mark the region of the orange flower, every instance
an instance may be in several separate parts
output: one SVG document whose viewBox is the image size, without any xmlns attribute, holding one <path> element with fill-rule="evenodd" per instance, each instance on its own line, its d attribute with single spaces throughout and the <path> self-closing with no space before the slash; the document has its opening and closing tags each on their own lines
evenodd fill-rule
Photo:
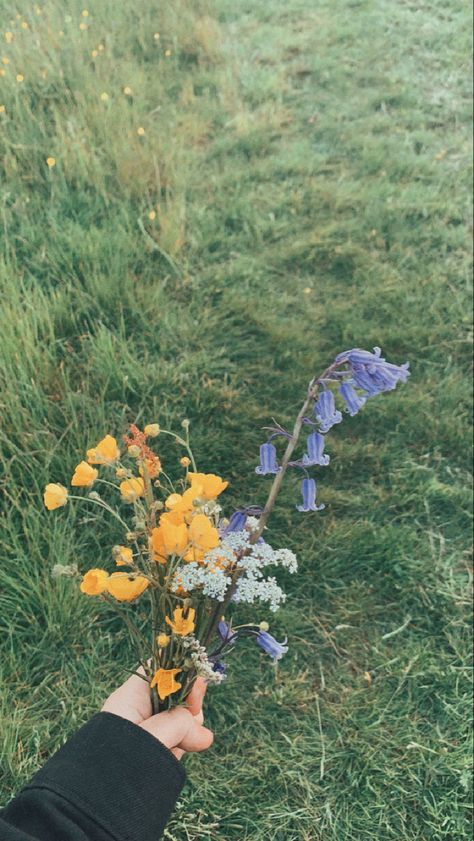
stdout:
<svg viewBox="0 0 474 841">
<path fill-rule="evenodd" d="M 98 476 L 98 470 L 90 466 L 87 462 L 81 461 L 79 465 L 76 466 L 74 474 L 71 480 L 71 485 L 77 487 L 89 487 L 93 485 Z"/>
<path fill-rule="evenodd" d="M 87 571 L 82 580 L 80 585 L 80 589 L 84 594 L 91 595 L 98 595 L 102 593 L 106 590 L 109 577 L 108 573 L 104 569 L 95 568 Z"/>
<path fill-rule="evenodd" d="M 144 467 L 146 467 L 150 479 L 157 478 L 161 471 L 161 464 L 160 460 L 157 456 L 152 459 L 147 457 L 144 461 L 144 466 L 139 466 L 139 472 L 142 477 L 144 474 Z"/>
<path fill-rule="evenodd" d="M 97 445 L 95 448 L 92 448 L 87 451 L 87 460 L 89 464 L 100 464 L 111 465 L 119 458 L 120 452 L 115 438 L 107 434 Z"/>
<path fill-rule="evenodd" d="M 151 532 L 151 537 L 149 542 L 150 550 L 153 560 L 159 563 L 166 563 L 167 557 L 166 547 L 164 541 L 162 527 L 154 527 Z"/>
<path fill-rule="evenodd" d="M 116 572 L 111 574 L 107 581 L 107 592 L 119 601 L 133 601 L 145 591 L 149 584 L 148 578 L 139 575 L 132 578 L 128 573 L 122 572 Z"/>
<path fill-rule="evenodd" d="M 163 700 L 180 689 L 182 685 L 175 680 L 175 676 L 180 673 L 183 669 L 165 669 L 161 668 L 156 671 L 150 684 L 151 689 L 156 685 L 160 700 Z"/>
<path fill-rule="evenodd" d="M 123 502 L 132 503 L 144 494 L 144 482 L 142 478 L 132 477 L 132 478 L 125 480 L 120 483 L 120 490 Z"/>
<path fill-rule="evenodd" d="M 183 618 L 183 608 L 176 608 L 173 612 L 173 620 L 172 620 L 165 616 L 165 622 L 171 627 L 175 634 L 182 636 L 186 636 L 194 631 L 195 627 L 194 617 L 196 612 L 194 608 L 189 608 L 187 615 Z"/>
<path fill-rule="evenodd" d="M 229 483 L 223 480 L 215 474 L 206 474 L 189 472 L 189 476 L 191 483 L 191 487 L 200 485 L 200 497 L 207 501 L 215 498 L 226 489 Z"/>
<path fill-rule="evenodd" d="M 202 490 L 200 485 L 195 485 L 186 490 L 183 494 L 172 494 L 166 499 L 165 504 L 166 508 L 170 510 L 174 514 L 181 516 L 182 520 L 188 518 L 188 520 L 194 509 L 193 503 L 196 498 L 199 498 L 201 490 Z"/>
<path fill-rule="evenodd" d="M 50 483 L 45 488 L 43 497 L 45 506 L 49 510 L 55 510 L 56 508 L 64 506 L 67 502 L 68 498 L 68 490 L 60 484 L 54 483 Z"/>
<path fill-rule="evenodd" d="M 115 545 L 112 550 L 112 554 L 115 560 L 117 566 L 129 565 L 133 563 L 133 553 L 131 548 L 121 545 Z"/>
</svg>

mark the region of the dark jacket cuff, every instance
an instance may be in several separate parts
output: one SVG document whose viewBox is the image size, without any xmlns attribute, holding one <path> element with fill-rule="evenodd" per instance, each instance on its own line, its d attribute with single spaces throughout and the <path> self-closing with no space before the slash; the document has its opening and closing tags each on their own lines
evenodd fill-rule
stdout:
<svg viewBox="0 0 474 841">
<path fill-rule="evenodd" d="M 42 787 L 51 790 L 73 802 L 120 841 L 155 841 L 161 834 L 184 784 L 186 776 L 183 767 L 169 750 L 152 735 L 135 724 L 112 713 L 102 712 L 97 714 L 76 733 L 45 765 L 33 778 L 26 789 Z"/>
</svg>

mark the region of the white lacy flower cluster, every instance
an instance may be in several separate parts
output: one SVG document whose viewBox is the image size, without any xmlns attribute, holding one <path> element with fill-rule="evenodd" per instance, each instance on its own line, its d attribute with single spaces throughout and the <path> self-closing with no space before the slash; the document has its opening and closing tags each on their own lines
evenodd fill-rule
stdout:
<svg viewBox="0 0 474 841">
<path fill-rule="evenodd" d="M 233 598 L 234 602 L 244 602 L 252 604 L 256 601 L 268 603 L 271 611 L 275 612 L 285 600 L 286 596 L 274 577 L 264 577 L 263 570 L 268 566 L 280 566 L 286 568 L 291 573 L 295 573 L 297 569 L 297 559 L 292 551 L 284 548 L 276 550 L 269 544 L 264 541 L 250 545 L 250 537 L 254 527 L 253 518 L 249 518 L 246 525 L 251 527 L 243 531 L 230 533 L 224 540 L 224 545 L 230 545 L 234 551 L 248 553 L 239 558 L 238 567 L 244 571 L 238 580 L 235 594 Z"/>
<path fill-rule="evenodd" d="M 197 674 L 202 676 L 208 684 L 213 684 L 218 685 L 226 678 L 225 674 L 219 673 L 214 671 L 213 665 L 208 658 L 206 650 L 192 634 L 182 638 L 181 642 L 184 649 L 187 650 L 189 658 L 192 660 L 193 666 Z"/>
<path fill-rule="evenodd" d="M 193 561 L 181 567 L 174 577 L 171 585 L 171 589 L 176 592 L 181 586 L 187 593 L 197 588 L 202 589 L 203 594 L 218 601 L 223 601 L 226 593 L 231 583 L 231 579 L 225 569 L 220 568 L 221 559 L 223 559 L 224 553 L 220 551 L 216 554 L 218 550 L 213 550 L 206 557 L 206 566 Z M 219 566 L 214 562 L 219 560 Z M 235 560 L 233 553 L 232 554 L 232 560 Z"/>
</svg>

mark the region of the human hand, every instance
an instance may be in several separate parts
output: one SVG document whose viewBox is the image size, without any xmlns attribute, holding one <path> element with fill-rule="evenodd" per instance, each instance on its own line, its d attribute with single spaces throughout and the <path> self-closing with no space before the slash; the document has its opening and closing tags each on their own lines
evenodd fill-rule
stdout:
<svg viewBox="0 0 474 841">
<path fill-rule="evenodd" d="M 137 675 L 133 675 L 109 696 L 102 707 L 102 711 L 112 713 L 128 720 L 146 730 L 168 748 L 178 760 L 187 752 L 203 751 L 213 743 L 213 733 L 203 726 L 203 719 L 202 705 L 207 686 L 202 676 L 197 678 L 187 699 L 187 707 L 181 706 L 168 711 L 153 715 L 149 686 L 145 680 Z"/>
</svg>

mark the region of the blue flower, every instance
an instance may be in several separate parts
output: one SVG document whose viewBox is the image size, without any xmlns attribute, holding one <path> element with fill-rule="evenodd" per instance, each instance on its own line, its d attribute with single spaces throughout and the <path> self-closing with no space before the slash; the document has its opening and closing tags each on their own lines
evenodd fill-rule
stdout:
<svg viewBox="0 0 474 841">
<path fill-rule="evenodd" d="M 365 404 L 367 397 L 359 395 L 357 393 L 350 382 L 346 381 L 341 384 L 339 391 L 345 402 L 347 410 L 351 416 L 356 415 L 361 407 Z"/>
<path fill-rule="evenodd" d="M 320 425 L 321 432 L 326 432 L 334 425 L 342 421 L 342 415 L 340 411 L 335 409 L 335 401 L 333 393 L 329 389 L 325 389 L 321 393 L 315 405 L 314 410 L 318 421 Z"/>
<path fill-rule="evenodd" d="M 325 509 L 325 504 L 316 505 L 316 501 L 317 487 L 314 479 L 306 478 L 302 480 L 301 488 L 303 499 L 303 504 L 296 506 L 298 511 L 302 512 L 317 511 Z"/>
<path fill-rule="evenodd" d="M 223 642 L 228 643 L 233 642 L 238 636 L 238 632 L 233 632 L 228 624 L 224 620 L 220 620 L 218 624 L 218 632 Z"/>
<path fill-rule="evenodd" d="M 221 661 L 215 661 L 213 665 L 213 671 L 219 674 L 225 674 L 227 669 L 227 664 Z"/>
<path fill-rule="evenodd" d="M 280 643 L 271 635 L 265 631 L 260 631 L 256 636 L 256 643 L 268 654 L 273 658 L 274 664 L 288 651 L 288 646 L 284 644 L 287 640 L 285 639 L 284 643 Z"/>
<path fill-rule="evenodd" d="M 369 397 L 395 388 L 398 382 L 405 382 L 410 374 L 408 361 L 400 366 L 389 363 L 381 356 L 381 351 L 380 347 L 374 347 L 374 353 L 356 348 L 339 354 L 336 358 L 336 362 L 347 360 L 355 383 L 359 387 L 366 391 Z"/>
<path fill-rule="evenodd" d="M 222 531 L 221 536 L 225 536 L 232 532 L 240 531 L 244 530 L 246 524 L 247 516 L 243 511 L 237 510 L 232 514 L 226 527 Z"/>
<path fill-rule="evenodd" d="M 278 466 L 276 458 L 276 449 L 274 445 L 270 443 L 267 443 L 260 446 L 260 465 L 255 470 L 256 473 L 260 475 L 275 474 L 279 472 L 281 468 Z"/>
<path fill-rule="evenodd" d="M 307 437 L 307 453 L 303 454 L 302 464 L 307 467 L 315 465 L 326 466 L 329 464 L 330 456 L 324 453 L 325 440 L 323 435 L 317 432 L 314 432 Z"/>
</svg>

